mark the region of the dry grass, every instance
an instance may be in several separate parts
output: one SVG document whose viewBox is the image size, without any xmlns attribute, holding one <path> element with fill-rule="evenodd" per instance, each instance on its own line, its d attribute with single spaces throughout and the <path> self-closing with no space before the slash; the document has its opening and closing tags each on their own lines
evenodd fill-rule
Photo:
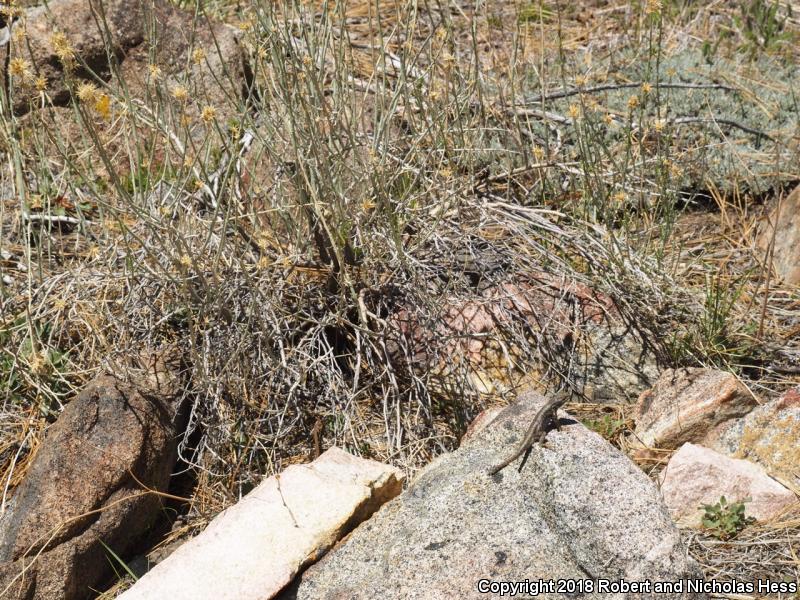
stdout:
<svg viewBox="0 0 800 600">
<path fill-rule="evenodd" d="M 98 78 L 95 92 L 19 117 L 4 111 L 1 222 L 0 354 L 0 473 L 7 494 L 20 481 L 48 423 L 93 375 L 151 347 L 177 342 L 192 364 L 192 417 L 180 453 L 197 480 L 188 527 L 203 523 L 267 475 L 310 456 L 312 426 L 321 420 L 323 442 L 414 470 L 455 445 L 466 424 L 487 405 L 508 401 L 524 380 L 544 387 L 569 384 L 586 396 L 586 360 L 598 322 L 584 318 L 579 285 L 598 292 L 589 305 L 611 312 L 661 366 L 704 364 L 733 369 L 765 398 L 799 379 L 785 367 L 799 364 L 800 297 L 797 290 L 767 284 L 764 256 L 754 246 L 763 197 L 744 178 L 725 190 L 707 179 L 687 188 L 684 177 L 700 153 L 762 138 L 741 128 L 737 114 L 670 122 L 669 94 L 653 85 L 686 77 L 705 94 L 732 87 L 741 99 L 759 96 L 742 83 L 700 81 L 697 73 L 655 76 L 661 60 L 719 37 L 714 53 L 735 55 L 749 72 L 741 51 L 791 61 L 798 24 L 781 11 L 781 32 L 737 26 L 738 4 L 653 3 L 494 3 L 475 9 L 459 4 L 379 3 L 263 5 L 210 1 L 205 10 L 240 27 L 253 74 L 253 95 L 210 104 L 188 102 L 166 78 L 149 81 L 137 101 Z M 622 397 L 573 409 L 617 441 L 630 422 Z M 800 178 L 784 161 L 798 141 L 769 129 L 778 152 L 735 156 L 768 165 L 779 184 Z M 545 294 L 554 311 L 573 312 L 571 336 L 532 309 Z M 478 333 L 465 324 L 465 308 L 491 318 Z M 648 80 L 623 80 L 623 72 L 646 64 Z M 417 328 L 399 329 L 397 314 L 410 315 Z M 698 210 L 696 191 L 713 200 Z M 524 286 L 521 300 L 507 286 Z M 654 135 L 667 125 L 675 135 Z"/>
</svg>

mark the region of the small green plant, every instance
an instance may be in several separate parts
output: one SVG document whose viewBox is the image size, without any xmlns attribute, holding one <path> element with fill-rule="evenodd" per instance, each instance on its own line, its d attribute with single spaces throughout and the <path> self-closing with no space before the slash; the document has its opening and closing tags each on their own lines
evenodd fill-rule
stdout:
<svg viewBox="0 0 800 600">
<path fill-rule="evenodd" d="M 788 39 L 784 30 L 787 17 L 779 17 L 778 12 L 781 4 L 776 0 L 772 3 L 767 0 L 751 0 L 740 4 L 740 15 L 734 17 L 734 22 L 747 41 L 746 47 L 749 47 L 751 54 L 755 54 L 756 51 L 769 48 L 778 41 Z M 789 16 L 791 16 L 791 5 L 789 5 Z"/>
<path fill-rule="evenodd" d="M 122 574 L 116 569 L 116 565 L 121 566 L 129 577 L 131 577 L 134 582 L 138 581 L 138 578 L 128 565 L 104 542 L 100 539 L 100 543 L 109 555 L 111 557 L 108 559 L 117 575 L 118 578 L 122 578 Z"/>
<path fill-rule="evenodd" d="M 611 415 L 604 415 L 596 419 L 588 419 L 583 423 L 586 427 L 597 433 L 607 440 L 614 440 L 625 427 L 625 420 L 616 418 Z"/>
<path fill-rule="evenodd" d="M 745 510 L 744 501 L 740 502 L 729 503 L 723 495 L 718 502 L 714 504 L 705 504 L 700 507 L 705 511 L 702 521 L 702 524 L 713 536 L 723 540 L 731 539 L 748 525 L 756 521 L 754 518 L 745 516 Z"/>
<path fill-rule="evenodd" d="M 518 13 L 518 19 L 519 23 L 542 23 L 552 21 L 555 17 L 555 12 L 551 9 L 545 6 L 542 2 L 537 3 L 531 3 L 525 6 L 521 7 Z"/>
</svg>

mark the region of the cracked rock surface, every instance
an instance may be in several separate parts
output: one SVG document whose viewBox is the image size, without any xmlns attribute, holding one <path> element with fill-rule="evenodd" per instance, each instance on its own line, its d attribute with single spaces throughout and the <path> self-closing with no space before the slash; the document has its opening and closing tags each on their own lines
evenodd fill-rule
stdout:
<svg viewBox="0 0 800 600">
<path fill-rule="evenodd" d="M 654 484 L 626 457 L 596 434 L 574 422 L 548 434 L 549 448 L 535 447 L 520 474 L 518 460 L 492 478 L 485 472 L 515 447 L 545 398 L 533 393 L 523 393 L 516 404 L 504 410 L 492 423 L 473 434 L 458 451 L 440 457 L 422 471 L 408 489 L 353 532 L 349 538 L 304 574 L 282 599 L 407 598 L 486 598 L 476 590 L 479 580 L 511 581 L 603 578 L 632 581 L 673 581 L 703 577 L 699 567 L 688 555 Z M 655 598 L 663 595 L 601 593 L 581 596 L 587 598 Z M 704 594 L 683 592 L 671 598 L 706 598 Z M 537 598 L 565 598 L 564 594 L 546 592 Z"/>
</svg>

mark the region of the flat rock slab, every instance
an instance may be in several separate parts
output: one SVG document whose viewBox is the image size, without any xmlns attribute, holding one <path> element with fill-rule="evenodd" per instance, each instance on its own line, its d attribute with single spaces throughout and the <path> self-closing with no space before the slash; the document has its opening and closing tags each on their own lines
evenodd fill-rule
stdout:
<svg viewBox="0 0 800 600">
<path fill-rule="evenodd" d="M 793 493 L 767 475 L 763 468 L 746 460 L 730 458 L 707 448 L 688 443 L 674 454 L 661 476 L 661 491 L 672 516 L 681 526 L 694 527 L 700 526 L 704 511 L 700 507 L 704 504 L 715 504 L 723 495 L 730 503 L 745 502 L 745 516 L 752 517 L 759 521 L 766 521 L 778 515 L 798 501 Z"/>
<path fill-rule="evenodd" d="M 399 470 L 384 464 L 355 457 L 337 448 L 331 448 L 311 464 L 289 466 L 280 476 L 268 478 L 236 504 L 219 514 L 201 534 L 187 542 L 120 596 L 126 600 L 165 598 L 172 600 L 263 600 L 271 598 L 289 583 L 304 566 L 316 560 L 355 525 L 370 516 L 380 505 L 400 493 L 404 476 Z"/>
<path fill-rule="evenodd" d="M 493 477 L 486 474 L 489 468 L 508 455 L 519 442 L 534 414 L 546 400 L 537 394 L 525 393 L 489 426 L 479 430 L 457 451 L 440 457 L 423 470 L 408 489 L 353 532 L 344 542 L 305 572 L 300 581 L 281 595 L 282 599 L 434 599 L 498 597 L 477 592 L 479 581 L 585 580 L 591 578 L 666 581 L 703 577 L 696 563 L 690 559 L 654 484 L 628 459 L 599 436 L 576 422 L 548 435 L 549 448 L 535 447 L 521 473 L 517 471 L 519 460 Z M 664 598 L 660 595 L 606 593 L 583 594 L 582 598 Z M 546 591 L 535 597 L 542 599 L 568 597 L 563 593 Z M 669 598 L 706 598 L 700 594 L 682 593 Z"/>
<path fill-rule="evenodd" d="M 686 442 L 698 442 L 704 439 L 710 431 L 721 424 L 746 415 L 757 405 L 755 397 L 730 373 L 709 369 L 691 368 L 687 369 L 671 369 L 664 372 L 652 389 L 642 394 L 637 402 L 635 440 L 649 448 L 676 449 Z"/>
</svg>

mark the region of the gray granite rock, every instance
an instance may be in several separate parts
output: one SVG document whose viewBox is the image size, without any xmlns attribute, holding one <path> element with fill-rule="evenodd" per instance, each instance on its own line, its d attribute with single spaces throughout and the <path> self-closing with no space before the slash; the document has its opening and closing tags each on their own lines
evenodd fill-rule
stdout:
<svg viewBox="0 0 800 600">
<path fill-rule="evenodd" d="M 491 478 L 486 470 L 514 449 L 544 398 L 527 392 L 490 425 L 474 433 L 458 451 L 442 456 L 422 470 L 406 492 L 385 506 L 283 594 L 283 599 L 420 598 L 478 598 L 490 596 L 478 592 L 479 581 L 570 580 L 602 579 L 636 581 L 675 581 L 703 577 L 697 564 L 689 558 L 654 484 L 631 462 L 599 436 L 574 421 L 547 436 L 550 448 L 535 447 L 520 474 L 518 461 Z M 582 598 L 665 598 L 663 594 L 603 593 L 586 593 Z M 669 598 L 705 598 L 704 593 L 670 593 Z M 565 598 L 571 594 L 546 591 L 536 598 Z"/>
</svg>

